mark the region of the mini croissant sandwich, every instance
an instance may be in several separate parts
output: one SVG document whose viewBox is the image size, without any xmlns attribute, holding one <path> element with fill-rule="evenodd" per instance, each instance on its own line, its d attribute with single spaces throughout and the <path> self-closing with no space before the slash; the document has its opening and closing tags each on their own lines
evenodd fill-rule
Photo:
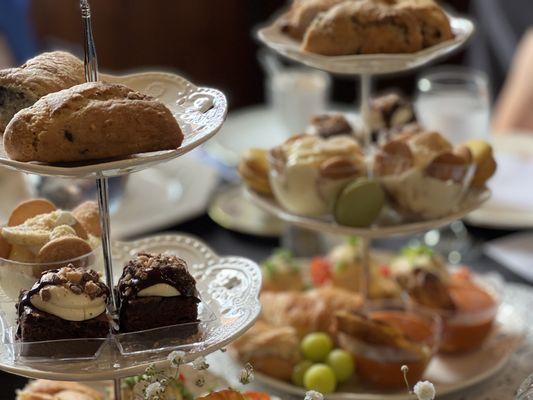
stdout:
<svg viewBox="0 0 533 400">
<path fill-rule="evenodd" d="M 176 120 L 170 111 L 164 104 L 150 96 L 135 91 L 123 85 L 100 82 L 90 82 L 44 96 L 32 106 L 17 113 L 8 125 L 4 134 L 4 146 L 8 156 L 17 161 L 36 161 L 50 163 L 71 162 L 123 157 L 139 153 L 176 149 L 181 145 L 183 134 Z"/>
</svg>

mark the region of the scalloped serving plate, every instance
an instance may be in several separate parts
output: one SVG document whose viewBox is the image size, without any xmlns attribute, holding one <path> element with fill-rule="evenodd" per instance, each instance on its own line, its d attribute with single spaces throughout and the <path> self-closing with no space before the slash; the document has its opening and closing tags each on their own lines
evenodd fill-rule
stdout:
<svg viewBox="0 0 533 400">
<path fill-rule="evenodd" d="M 383 74 L 404 71 L 418 67 L 449 54 L 458 49 L 471 37 L 475 29 L 473 22 L 464 17 L 449 15 L 452 30 L 455 35 L 454 39 L 439 44 L 414 53 L 400 54 L 372 54 L 337 56 L 328 56 L 302 51 L 300 47 L 300 43 L 282 32 L 275 22 L 258 30 L 257 35 L 260 41 L 277 52 L 291 59 L 312 67 L 333 73 L 346 74 Z"/>
<path fill-rule="evenodd" d="M 452 356 L 438 355 L 431 361 L 423 378 L 429 380 L 435 384 L 438 397 L 463 391 L 467 388 L 483 381 L 494 375 L 504 367 L 523 342 L 527 327 L 526 323 L 521 315 L 512 304 L 504 303 L 499 310 L 493 333 L 480 349 L 463 355 Z M 350 381 L 341 385 L 336 392 L 327 395 L 327 400 L 410 400 L 415 398 L 404 390 L 397 392 L 387 392 L 371 391 L 362 387 L 355 381 Z M 266 375 L 256 371 L 255 373 L 256 381 L 278 392 L 303 398 L 306 390 L 287 382 Z M 233 374 L 243 366 L 228 354 L 217 354 L 215 356 L 218 364 L 224 365 L 223 370 Z M 221 369 L 215 369 L 216 373 Z M 512 291 L 512 286 L 508 289 Z M 410 382 L 413 386 L 415 382 Z M 471 398 L 467 396 L 463 398 Z"/>
<path fill-rule="evenodd" d="M 113 256 L 114 276 L 120 276 L 123 265 L 139 251 L 174 253 L 187 261 L 191 273 L 197 281 L 197 287 L 202 298 L 217 317 L 211 322 L 202 339 L 188 350 L 185 360 L 191 361 L 200 356 L 209 354 L 224 347 L 238 337 L 253 325 L 260 312 L 260 305 L 258 297 L 261 285 L 261 273 L 257 264 L 249 260 L 238 257 L 219 257 L 207 246 L 197 239 L 186 235 L 159 235 L 131 242 L 113 242 Z M 40 360 L 36 362 L 29 359 L 13 357 L 13 345 L 0 342 L 0 370 L 32 378 L 85 381 L 96 380 L 108 380 L 141 374 L 150 363 L 159 368 L 168 367 L 167 355 L 170 351 L 153 352 L 150 348 L 145 352 L 128 355 L 122 355 L 110 338 L 95 359 L 87 360 Z M 14 314 L 14 300 L 9 299 L 0 284 L 0 312 Z M 10 285 L 15 283 L 10 280 Z"/>
<path fill-rule="evenodd" d="M 273 198 L 262 196 L 248 189 L 244 189 L 246 194 L 254 203 L 267 212 L 289 223 L 305 228 L 316 231 L 341 235 L 349 235 L 365 237 L 369 239 L 400 235 L 407 235 L 438 228 L 460 219 L 469 213 L 478 208 L 491 197 L 491 192 L 487 188 L 479 192 L 473 192 L 466 196 L 459 209 L 445 217 L 437 219 L 402 223 L 402 224 L 382 226 L 371 226 L 367 228 L 356 228 L 337 224 L 332 219 L 316 217 L 302 216 L 291 213 L 285 209 Z"/>
<path fill-rule="evenodd" d="M 143 72 L 121 76 L 101 74 L 101 80 L 114 83 L 120 83 L 140 92 L 150 95 L 161 101 L 170 109 L 177 121 L 184 135 L 183 143 L 178 149 L 138 154 L 123 159 L 56 165 L 33 162 L 21 162 L 9 159 L 5 152 L 2 141 L 0 139 L 0 165 L 24 172 L 48 176 L 69 177 L 109 177 L 122 175 L 141 170 L 162 162 L 175 158 L 188 152 L 203 143 L 211 137 L 220 129 L 227 115 L 227 102 L 224 94 L 215 89 L 196 86 L 179 75 L 163 72 Z"/>
</svg>

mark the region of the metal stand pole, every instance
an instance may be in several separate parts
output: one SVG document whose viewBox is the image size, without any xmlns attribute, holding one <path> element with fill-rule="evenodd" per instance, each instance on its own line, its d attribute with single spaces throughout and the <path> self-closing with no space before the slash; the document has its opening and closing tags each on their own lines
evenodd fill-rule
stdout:
<svg viewBox="0 0 533 400">
<path fill-rule="evenodd" d="M 371 239 L 364 237 L 360 237 L 361 248 L 362 256 L 362 267 L 361 272 L 359 278 L 359 286 L 358 290 L 364 298 L 364 299 L 368 299 L 369 295 L 370 287 L 371 274 L 370 273 L 370 257 Z"/>
<path fill-rule="evenodd" d="M 370 134 L 370 108 L 371 86 L 371 76 L 363 73 L 360 77 L 360 101 L 359 110 L 361 119 L 363 123 L 365 133 L 364 140 L 364 147 L 367 148 L 369 147 L 371 141 Z"/>
<path fill-rule="evenodd" d="M 121 400 L 122 396 L 121 385 L 121 379 L 119 378 L 115 379 L 114 380 L 114 400 Z"/>
</svg>

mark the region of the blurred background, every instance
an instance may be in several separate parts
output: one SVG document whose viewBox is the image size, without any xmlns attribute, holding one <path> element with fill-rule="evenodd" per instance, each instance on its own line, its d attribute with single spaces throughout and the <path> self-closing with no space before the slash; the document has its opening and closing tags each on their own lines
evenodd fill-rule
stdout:
<svg viewBox="0 0 533 400">
<path fill-rule="evenodd" d="M 245 0 L 202 0 L 190 1 L 158 0 L 156 4 L 143 0 L 93 0 L 91 4 L 93 11 L 95 36 L 101 70 L 121 71 L 155 66 L 179 72 L 194 81 L 223 90 L 229 98 L 231 108 L 235 109 L 260 102 L 264 99 L 264 76 L 255 56 L 259 46 L 252 33 L 254 28 L 271 17 L 286 2 L 282 0 L 249 1 Z M 81 30 L 78 1 L 70 0 L 0 0 L 0 66 L 18 65 L 39 52 L 60 48 L 81 55 Z M 527 0 L 455 0 L 445 2 L 450 9 L 469 14 L 477 23 L 477 35 L 464 50 L 445 62 L 449 64 L 466 64 L 480 69 L 489 74 L 495 94 L 500 90 L 511 62 L 517 43 L 533 19 L 531 2 Z M 353 78 L 336 78 L 332 97 L 338 101 L 352 101 L 356 96 Z M 377 88 L 398 86 L 408 93 L 413 89 L 415 72 L 396 77 L 384 77 L 377 80 Z"/>
</svg>

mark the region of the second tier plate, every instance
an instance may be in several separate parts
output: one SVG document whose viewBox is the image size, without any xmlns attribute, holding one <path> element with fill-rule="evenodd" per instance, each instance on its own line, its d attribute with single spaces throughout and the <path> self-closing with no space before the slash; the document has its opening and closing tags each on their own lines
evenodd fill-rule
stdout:
<svg viewBox="0 0 533 400">
<path fill-rule="evenodd" d="M 252 191 L 246 189 L 245 193 L 252 201 L 262 209 L 275 216 L 285 221 L 303 228 L 321 232 L 342 235 L 348 235 L 359 236 L 371 239 L 391 236 L 415 234 L 424 231 L 441 227 L 461 218 L 479 207 L 490 198 L 490 190 L 486 189 L 481 191 L 476 191 L 468 194 L 461 204 L 460 208 L 446 216 L 438 219 L 426 220 L 381 226 L 371 226 L 367 228 L 356 228 L 337 224 L 332 219 L 316 217 L 302 216 L 291 213 L 282 207 L 275 199 L 262 196 Z"/>
<path fill-rule="evenodd" d="M 102 160 L 64 165 L 52 165 L 34 162 L 21 162 L 12 160 L 7 156 L 0 139 L 0 165 L 24 172 L 48 176 L 85 178 L 86 177 L 109 177 L 122 175 L 141 170 L 170 159 L 175 158 L 188 152 L 203 143 L 215 134 L 221 127 L 226 117 L 227 111 L 227 102 L 224 94 L 215 89 L 196 86 L 179 75 L 162 72 L 144 72 L 122 76 L 115 76 L 102 74 L 100 79 L 107 82 L 123 84 L 133 89 L 156 98 L 165 104 L 171 111 L 178 123 L 184 135 L 183 143 L 178 149 L 132 155 L 127 158 L 115 160 Z"/>
<path fill-rule="evenodd" d="M 114 276 L 119 275 L 124 264 L 135 254 L 140 251 L 173 253 L 187 261 L 191 273 L 197 281 L 197 287 L 205 307 L 209 307 L 209 321 L 201 321 L 206 327 L 201 338 L 187 346 L 185 361 L 191 361 L 200 356 L 211 353 L 222 348 L 242 334 L 254 323 L 260 312 L 260 304 L 258 298 L 261 282 L 261 273 L 259 267 L 252 261 L 238 257 L 220 257 L 204 244 L 195 238 L 184 235 L 161 235 L 126 243 L 118 242 L 113 243 L 114 267 Z M 153 347 L 147 347 L 141 351 L 119 351 L 121 341 L 109 336 L 94 357 L 87 359 L 36 359 L 20 357 L 17 353 L 17 343 L 6 340 L 6 332 L 8 327 L 4 327 L 0 340 L 0 370 L 28 377 L 58 380 L 75 380 L 80 381 L 107 380 L 141 374 L 150 363 L 162 368 L 168 366 L 167 356 L 173 348 L 158 351 L 154 351 Z M 2 271 L 0 290 L 0 321 L 13 321 L 15 309 L 13 295 L 9 293 L 12 286 L 18 284 L 22 278 L 15 271 Z M 77 345 L 69 340 L 68 346 L 86 346 L 88 342 L 82 339 Z M 143 333 L 148 340 L 151 331 Z M 59 346 L 50 341 L 50 346 Z M 23 283 L 20 287 L 28 287 Z"/>
<path fill-rule="evenodd" d="M 451 53 L 461 47 L 470 37 L 474 31 L 474 24 L 467 18 L 449 15 L 450 22 L 455 38 L 411 54 L 372 54 L 337 56 L 328 56 L 302 51 L 300 47 L 300 43 L 280 31 L 279 26 L 275 22 L 261 29 L 257 33 L 258 37 L 263 43 L 277 52 L 291 59 L 309 66 L 333 73 L 348 74 L 383 74 L 404 71 L 421 66 L 435 59 Z"/>
</svg>

